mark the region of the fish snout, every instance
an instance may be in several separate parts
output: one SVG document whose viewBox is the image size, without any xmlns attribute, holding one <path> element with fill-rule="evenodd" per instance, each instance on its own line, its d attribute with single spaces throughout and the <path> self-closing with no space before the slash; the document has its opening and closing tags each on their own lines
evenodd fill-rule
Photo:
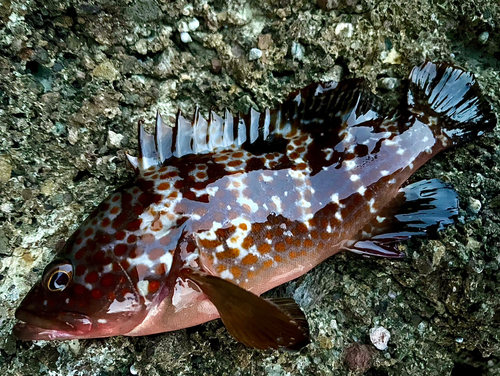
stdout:
<svg viewBox="0 0 500 376">
<path fill-rule="evenodd" d="M 20 306 L 16 311 L 15 317 L 22 322 L 15 325 L 13 331 L 14 335 L 19 339 L 23 340 L 62 339 L 67 339 L 85 336 L 92 330 L 92 321 L 88 316 L 80 313 L 62 311 L 57 313 L 53 313 L 33 312 Z"/>
</svg>

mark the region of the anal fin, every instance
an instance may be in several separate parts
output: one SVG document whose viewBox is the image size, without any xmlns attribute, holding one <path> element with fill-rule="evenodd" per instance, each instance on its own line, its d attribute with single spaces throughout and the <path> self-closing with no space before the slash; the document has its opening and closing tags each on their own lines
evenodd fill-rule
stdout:
<svg viewBox="0 0 500 376">
<path fill-rule="evenodd" d="M 406 256 L 398 248 L 398 243 L 414 236 L 422 236 L 442 230 L 448 225 L 453 224 L 458 214 L 458 196 L 455 190 L 449 185 L 437 179 L 430 179 L 417 182 L 400 189 L 399 193 L 389 205 L 377 215 L 375 219 L 361 230 L 357 237 L 358 241 L 345 249 L 353 252 L 366 255 L 393 258 L 400 258 Z"/>
<path fill-rule="evenodd" d="M 309 330 L 305 316 L 293 299 L 283 298 L 272 300 L 266 300 L 230 282 L 218 277 L 194 272 L 196 273 L 186 274 L 186 278 L 193 280 L 216 307 L 224 324 L 231 335 L 238 341 L 249 347 L 260 349 L 279 348 L 285 348 L 289 350 L 299 350 L 309 343 Z"/>
</svg>

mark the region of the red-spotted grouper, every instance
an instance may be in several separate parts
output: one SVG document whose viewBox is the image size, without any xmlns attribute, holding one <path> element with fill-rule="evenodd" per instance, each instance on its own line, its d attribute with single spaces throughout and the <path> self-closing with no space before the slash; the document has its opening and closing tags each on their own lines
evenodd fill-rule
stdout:
<svg viewBox="0 0 500 376">
<path fill-rule="evenodd" d="M 226 111 L 224 119 L 212 112 L 207 122 L 197 111 L 191 122 L 179 114 L 174 127 L 166 126 L 158 115 L 154 137 L 139 127 L 140 155 L 128 158 L 137 175 L 133 181 L 115 191 L 98 206 L 70 238 L 16 311 L 15 335 L 22 340 L 92 338 L 122 335 L 137 336 L 182 329 L 220 317 L 235 339 L 250 347 L 299 349 L 310 341 L 304 313 L 292 299 L 267 300 L 259 297 L 263 292 L 298 277 L 337 252 L 347 250 L 366 255 L 401 258 L 397 242 L 438 229 L 452 223 L 458 212 L 458 197 L 451 187 L 436 179 L 402 186 L 420 166 L 444 149 L 479 136 L 495 127 L 496 119 L 472 74 L 448 64 L 426 62 L 410 73 L 407 106 L 400 113 L 383 111 L 376 97 L 367 90 L 361 80 L 353 79 L 335 83 L 311 85 L 295 93 L 278 109 L 261 114 L 252 109 L 249 115 L 238 118 Z"/>
</svg>

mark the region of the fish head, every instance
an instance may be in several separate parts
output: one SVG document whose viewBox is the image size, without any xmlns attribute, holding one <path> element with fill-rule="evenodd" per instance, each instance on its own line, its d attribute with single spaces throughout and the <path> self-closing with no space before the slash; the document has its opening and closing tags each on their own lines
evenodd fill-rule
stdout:
<svg viewBox="0 0 500 376">
<path fill-rule="evenodd" d="M 14 328 L 14 334 L 21 340 L 40 340 L 90 338 L 106 337 L 126 334 L 139 325 L 146 318 L 149 302 L 140 290 L 146 269 L 143 264 L 133 264 L 138 259 L 137 254 L 142 247 L 140 232 L 141 214 L 148 202 L 140 202 L 143 191 L 140 187 L 132 186 L 115 192 L 96 208 L 68 240 L 53 261 L 47 265 L 40 280 L 34 286 L 21 303 L 15 314 L 17 319 L 21 321 Z"/>
</svg>

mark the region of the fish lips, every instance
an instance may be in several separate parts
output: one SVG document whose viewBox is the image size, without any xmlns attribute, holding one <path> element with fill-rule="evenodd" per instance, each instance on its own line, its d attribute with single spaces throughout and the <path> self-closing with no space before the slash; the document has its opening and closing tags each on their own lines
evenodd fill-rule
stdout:
<svg viewBox="0 0 500 376">
<path fill-rule="evenodd" d="M 13 329 L 14 335 L 21 340 L 42 340 L 65 339 L 82 338 L 92 331 L 92 320 L 86 315 L 73 312 L 60 312 L 56 314 L 52 314 L 33 312 L 21 307 L 15 312 L 15 317 L 22 322 L 15 325 Z"/>
</svg>

